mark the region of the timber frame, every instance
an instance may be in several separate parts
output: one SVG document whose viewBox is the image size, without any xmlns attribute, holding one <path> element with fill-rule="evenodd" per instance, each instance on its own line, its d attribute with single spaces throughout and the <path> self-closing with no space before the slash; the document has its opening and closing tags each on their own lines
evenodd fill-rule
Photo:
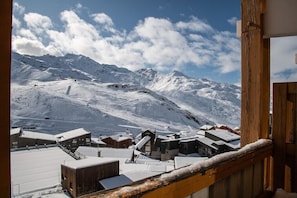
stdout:
<svg viewBox="0 0 297 198">
<path fill-rule="evenodd" d="M 255 141 L 260 138 L 269 138 L 269 117 L 270 95 L 270 38 L 263 39 L 263 30 L 264 22 L 263 15 L 265 11 L 265 0 L 241 0 L 241 7 L 242 19 L 241 26 L 242 31 L 241 38 L 241 58 L 242 62 L 241 73 L 242 83 L 241 106 L 241 144 L 242 146 Z"/>
<path fill-rule="evenodd" d="M 0 185 L 0 197 L 11 197 L 10 186 L 11 188 L 10 179 L 10 75 L 11 53 L 11 39 L 12 17 L 12 0 L 6 0 L 1 2 L 0 11 L 0 25 L 1 29 L 0 34 L 0 41 L 1 45 L 0 50 L 1 69 L 0 76 L 0 90 L 1 94 L 0 101 L 0 107 L 1 111 L 0 116 L 0 154 L 1 158 L 0 169 L 1 180 Z"/>
<path fill-rule="evenodd" d="M 206 184 L 210 186 L 210 189 L 214 189 L 213 194 L 208 197 L 214 197 L 224 189 L 228 190 L 225 195 L 230 195 L 230 186 L 226 185 L 233 179 L 250 190 L 249 198 L 266 189 L 273 190 L 279 187 L 284 188 L 288 191 L 297 192 L 297 176 L 296 172 L 297 168 L 297 95 L 297 83 L 282 83 L 274 85 L 274 97 L 273 130 L 272 143 L 260 148 L 256 152 L 252 152 L 227 162 L 225 162 L 202 172 L 184 177 L 180 180 L 167 183 L 162 186 L 153 182 L 147 196 L 141 190 L 132 196 L 136 197 L 153 197 L 157 192 L 166 194 L 172 190 L 178 194 L 179 184 L 189 186 L 187 185 L 197 181 L 195 189 L 190 188 L 192 192 L 186 191 L 180 195 L 186 195 L 202 188 L 201 181 L 197 180 L 198 177 L 206 179 Z M 263 17 L 266 7 L 266 0 L 241 0 L 242 26 L 241 42 L 242 46 L 242 81 L 241 110 L 241 142 L 242 146 L 255 142 L 262 138 L 269 139 L 269 115 L 270 93 L 270 38 L 263 39 L 263 28 L 264 22 Z M 6 0 L 1 2 L 0 11 L 0 24 L 2 29 L 0 33 L 1 48 L 0 49 L 1 70 L 0 87 L 1 95 L 0 99 L 1 117 L 0 127 L 1 131 L 0 136 L 0 153 L 2 160 L 0 164 L 0 174 L 2 177 L 0 184 L 0 197 L 11 197 L 10 166 L 10 144 L 9 140 L 10 128 L 10 75 L 11 51 L 12 0 Z M 252 174 L 256 171 L 263 172 L 257 180 L 264 180 L 264 187 L 254 186 L 251 182 L 245 183 L 239 181 L 254 181 L 255 175 Z M 232 172 L 220 172 L 231 166 L 237 165 L 244 169 L 240 174 Z M 216 178 L 222 179 L 228 176 L 227 183 L 211 177 L 216 174 Z M 242 163 L 245 159 L 251 163 Z M 241 176 L 248 176 L 243 180 Z M 234 175 L 236 176 L 231 178 L 228 177 Z M 211 186 L 216 183 L 216 186 Z M 173 196 L 177 194 L 170 194 Z"/>
</svg>

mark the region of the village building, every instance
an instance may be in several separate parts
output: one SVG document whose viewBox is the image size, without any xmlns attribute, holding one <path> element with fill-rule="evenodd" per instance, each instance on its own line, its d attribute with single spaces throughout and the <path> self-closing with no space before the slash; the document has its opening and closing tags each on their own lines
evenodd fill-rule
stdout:
<svg viewBox="0 0 297 198">
<path fill-rule="evenodd" d="M 99 138 L 91 137 L 91 146 L 94 147 L 106 147 L 106 143 L 104 142 Z"/>
<path fill-rule="evenodd" d="M 79 129 L 76 129 L 62 133 L 55 135 L 56 138 L 58 143 L 64 147 L 72 152 L 73 152 L 80 146 L 90 146 L 91 144 L 91 133 L 82 128 L 77 128 Z"/>
<path fill-rule="evenodd" d="M 110 136 L 101 137 L 101 141 L 105 143 L 107 147 L 118 148 L 127 148 L 132 145 L 132 137 L 130 135 L 123 133 L 119 134 L 118 134 Z"/>
<path fill-rule="evenodd" d="M 99 180 L 119 175 L 119 161 L 117 160 L 102 158 L 95 157 L 93 158 L 89 158 L 80 160 L 65 162 L 61 167 L 62 187 L 70 193 L 72 197 L 77 197 L 104 189 L 99 183 Z"/>
<path fill-rule="evenodd" d="M 240 140 L 240 136 L 236 134 L 230 132 L 226 130 L 218 129 L 214 130 L 207 130 L 205 133 L 205 137 L 209 138 L 216 141 L 222 140 L 220 141 L 229 142 L 227 143 L 234 141 Z"/>
<path fill-rule="evenodd" d="M 186 154 L 190 154 L 199 152 L 198 151 L 198 144 L 196 138 L 190 138 L 188 139 L 184 139 L 180 140 L 179 145 L 179 153 Z"/>
<path fill-rule="evenodd" d="M 179 140 L 177 139 L 167 139 L 169 140 L 165 140 L 161 141 L 161 161 L 169 160 L 174 158 L 179 152 Z"/>
<path fill-rule="evenodd" d="M 143 141 L 138 142 L 138 146 L 135 148 L 141 147 L 140 151 L 142 151 L 142 152 L 151 154 L 152 151 L 155 143 L 156 133 L 157 132 L 153 132 L 149 130 L 146 130 L 142 132 L 141 137 Z"/>
<path fill-rule="evenodd" d="M 44 145 L 56 144 L 56 139 L 54 135 L 44 133 L 34 132 L 28 131 L 21 128 L 12 128 L 10 132 L 10 148 L 13 149 L 25 147 L 29 147 L 33 146 Z"/>
</svg>

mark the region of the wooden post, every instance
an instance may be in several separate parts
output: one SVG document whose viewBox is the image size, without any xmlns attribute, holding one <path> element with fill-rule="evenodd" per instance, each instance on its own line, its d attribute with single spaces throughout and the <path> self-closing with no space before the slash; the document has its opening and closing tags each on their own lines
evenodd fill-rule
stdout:
<svg viewBox="0 0 297 198">
<path fill-rule="evenodd" d="M 241 106 L 241 146 L 242 146 L 255 141 L 261 138 L 268 138 L 269 134 L 269 116 L 270 94 L 270 60 L 269 56 L 270 52 L 270 39 L 263 39 L 263 14 L 265 10 L 265 0 L 241 0 L 242 20 L 241 51 L 242 69 L 242 83 Z"/>
<path fill-rule="evenodd" d="M 274 165 L 273 178 L 274 176 L 273 185 L 274 189 L 279 188 L 283 188 L 287 191 L 291 191 L 296 192 L 297 190 L 296 180 L 297 180 L 296 170 L 297 166 L 297 124 L 297 82 L 293 83 L 275 83 L 273 86 L 273 130 L 274 152 Z"/>
<path fill-rule="evenodd" d="M 1 29 L 0 34 L 0 41 L 1 45 L 0 50 L 0 58 L 1 62 L 0 73 L 0 89 L 1 93 L 0 102 L 0 107 L 1 111 L 0 116 L 0 154 L 1 158 L 0 169 L 1 180 L 0 185 L 0 197 L 11 197 L 10 188 L 11 187 L 10 182 L 10 74 L 11 52 L 11 38 L 12 16 L 12 0 L 6 0 L 1 2 L 0 11 L 0 25 Z"/>
</svg>

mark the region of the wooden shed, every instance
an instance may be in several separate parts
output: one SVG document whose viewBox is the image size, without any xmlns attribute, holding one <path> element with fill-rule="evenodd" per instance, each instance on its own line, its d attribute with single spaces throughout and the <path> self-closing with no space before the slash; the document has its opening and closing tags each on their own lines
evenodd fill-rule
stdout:
<svg viewBox="0 0 297 198">
<path fill-rule="evenodd" d="M 78 197 L 90 193 L 102 190 L 102 188 L 99 183 L 99 180 L 111 177 L 118 176 L 119 174 L 119 161 L 115 160 L 99 158 L 89 158 L 81 160 L 67 162 L 61 165 L 61 169 L 62 187 L 69 192 L 72 197 Z"/>
</svg>

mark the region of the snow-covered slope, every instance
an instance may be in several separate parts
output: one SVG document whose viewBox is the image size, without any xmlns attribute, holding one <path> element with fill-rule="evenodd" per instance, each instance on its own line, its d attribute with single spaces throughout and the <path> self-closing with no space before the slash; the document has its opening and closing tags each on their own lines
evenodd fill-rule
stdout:
<svg viewBox="0 0 297 198">
<path fill-rule="evenodd" d="M 177 104 L 181 107 L 201 117 L 206 117 L 218 124 L 224 124 L 232 126 L 239 126 L 240 112 L 240 88 L 236 86 L 231 84 L 221 83 L 214 82 L 206 79 L 198 79 L 190 78 L 179 72 L 175 71 L 165 76 L 164 75 L 157 77 L 154 82 L 150 84 L 148 88 L 162 94 Z"/>
<path fill-rule="evenodd" d="M 69 54 L 63 57 L 44 56 L 40 57 L 26 56 L 13 53 L 12 59 L 11 86 L 11 125 L 35 127 L 39 131 L 56 133 L 80 127 L 84 127 L 95 135 L 129 131 L 135 134 L 142 128 L 149 128 L 161 131 L 169 131 L 194 130 L 207 123 L 221 123 L 235 126 L 239 125 L 239 88 L 233 85 L 221 84 L 205 80 L 189 78 L 178 72 L 164 75 L 150 69 L 143 69 L 136 72 L 110 65 L 103 65 L 83 56 Z"/>
</svg>

